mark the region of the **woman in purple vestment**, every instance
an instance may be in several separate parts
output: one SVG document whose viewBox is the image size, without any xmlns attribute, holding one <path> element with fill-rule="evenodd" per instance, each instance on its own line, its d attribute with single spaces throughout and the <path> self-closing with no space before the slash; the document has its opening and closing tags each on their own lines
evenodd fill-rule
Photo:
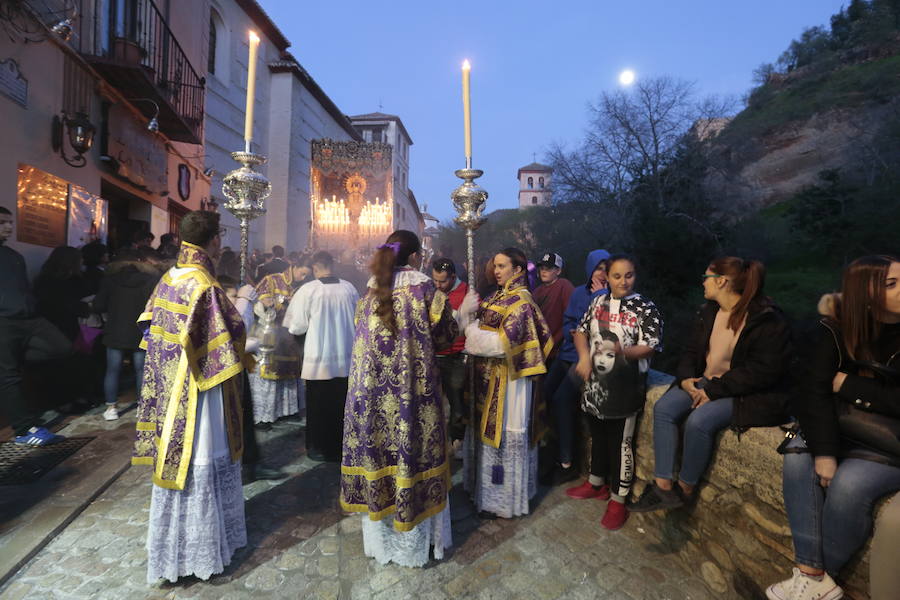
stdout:
<svg viewBox="0 0 900 600">
<path fill-rule="evenodd" d="M 340 502 L 344 510 L 363 513 L 364 552 L 384 564 L 391 561 L 404 566 L 423 566 L 429 560 L 429 546 L 434 546 L 434 558 L 441 559 L 445 548 L 451 545 L 449 505 L 450 473 L 448 457 L 448 439 L 435 351 L 449 346 L 459 333 L 447 297 L 437 289 L 429 278 L 415 269 L 421 260 L 419 239 L 414 233 L 398 229 L 374 253 L 368 290 L 357 306 L 354 339 L 345 412 Z"/>
</svg>

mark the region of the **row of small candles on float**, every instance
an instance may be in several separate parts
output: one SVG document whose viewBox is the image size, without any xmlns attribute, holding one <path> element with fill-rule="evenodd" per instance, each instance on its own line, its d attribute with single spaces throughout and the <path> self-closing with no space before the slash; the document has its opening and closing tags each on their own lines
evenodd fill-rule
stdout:
<svg viewBox="0 0 900 600">
<path fill-rule="evenodd" d="M 349 210 L 344 199 L 337 199 L 334 195 L 331 200 L 320 201 L 317 210 L 317 225 L 322 233 L 337 233 L 346 232 L 351 221 Z M 381 203 L 377 196 L 374 203 L 366 203 L 363 207 L 358 222 L 360 232 L 364 235 L 382 233 L 392 226 L 392 211 L 390 203 Z"/>
</svg>

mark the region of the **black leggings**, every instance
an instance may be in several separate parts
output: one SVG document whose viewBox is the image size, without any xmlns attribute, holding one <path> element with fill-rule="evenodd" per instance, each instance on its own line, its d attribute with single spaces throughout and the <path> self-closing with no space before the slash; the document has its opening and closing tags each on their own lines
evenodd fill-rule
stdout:
<svg viewBox="0 0 900 600">
<path fill-rule="evenodd" d="M 637 414 L 624 418 L 600 419 L 588 414 L 587 418 L 591 435 L 591 475 L 604 478 L 610 489 L 611 493 L 625 499 L 629 493 L 634 479 L 634 435 L 636 428 Z"/>
</svg>

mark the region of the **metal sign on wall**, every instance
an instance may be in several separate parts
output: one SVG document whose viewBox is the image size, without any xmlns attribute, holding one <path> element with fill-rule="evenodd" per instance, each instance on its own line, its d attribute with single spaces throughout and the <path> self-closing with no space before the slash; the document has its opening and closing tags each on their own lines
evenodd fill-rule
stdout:
<svg viewBox="0 0 900 600">
<path fill-rule="evenodd" d="M 27 107 L 28 85 L 28 81 L 24 77 L 17 62 L 14 59 L 10 58 L 4 61 L 0 61 L 0 93 L 6 96 L 23 107 Z"/>
<path fill-rule="evenodd" d="M 21 242 L 51 247 L 66 245 L 66 225 L 68 190 L 68 182 L 34 167 L 20 164 L 18 168 L 17 212 L 17 240 Z"/>
<path fill-rule="evenodd" d="M 118 163 L 117 175 L 141 189 L 152 193 L 161 194 L 167 190 L 167 152 L 164 142 L 158 137 L 147 132 L 145 123 L 139 122 L 121 106 L 116 105 L 110 108 L 109 115 L 110 136 L 108 142 L 108 152 Z"/>
</svg>

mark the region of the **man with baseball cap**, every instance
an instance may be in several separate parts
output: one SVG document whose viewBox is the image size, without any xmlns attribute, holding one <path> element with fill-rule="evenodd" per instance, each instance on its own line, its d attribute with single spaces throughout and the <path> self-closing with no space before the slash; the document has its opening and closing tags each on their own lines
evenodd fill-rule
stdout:
<svg viewBox="0 0 900 600">
<path fill-rule="evenodd" d="M 562 258 L 559 254 L 552 252 L 542 254 L 537 264 L 541 284 L 535 290 L 533 294 L 534 300 L 540 308 L 552 332 L 554 341 L 554 350 L 551 356 L 551 361 L 558 352 L 563 336 L 563 314 L 571 296 L 574 290 L 573 284 L 567 279 L 560 277 L 564 263 Z"/>
</svg>

